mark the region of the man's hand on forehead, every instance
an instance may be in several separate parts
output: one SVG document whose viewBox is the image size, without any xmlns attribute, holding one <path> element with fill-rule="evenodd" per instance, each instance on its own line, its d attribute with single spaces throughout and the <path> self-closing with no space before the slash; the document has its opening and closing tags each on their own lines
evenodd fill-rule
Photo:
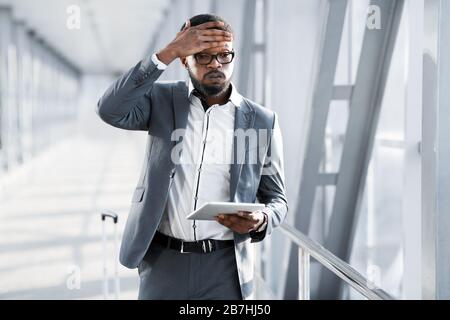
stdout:
<svg viewBox="0 0 450 320">
<path fill-rule="evenodd" d="M 224 22 L 218 21 L 207 22 L 193 27 L 190 26 L 190 21 L 188 20 L 185 24 L 184 29 L 179 33 L 186 32 L 194 32 L 197 36 L 199 41 L 204 43 L 199 43 L 202 48 L 199 52 L 204 51 L 210 49 L 221 49 L 226 48 L 226 43 L 232 41 L 233 37 L 232 33 L 228 31 L 221 29 L 225 26 Z"/>
<path fill-rule="evenodd" d="M 222 51 L 227 47 L 227 43 L 233 41 L 233 36 L 231 32 L 225 30 L 221 30 L 225 24 L 219 21 L 206 22 L 197 26 L 190 27 L 190 21 L 188 20 L 185 24 L 184 29 L 178 32 L 174 40 L 164 49 L 158 53 L 158 57 L 165 63 L 169 63 L 176 58 L 186 57 L 206 50 L 213 50 Z"/>
</svg>

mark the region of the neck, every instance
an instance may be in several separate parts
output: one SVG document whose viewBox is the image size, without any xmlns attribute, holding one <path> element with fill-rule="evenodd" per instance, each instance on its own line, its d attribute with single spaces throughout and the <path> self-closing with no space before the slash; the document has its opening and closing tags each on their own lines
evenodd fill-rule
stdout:
<svg viewBox="0 0 450 320">
<path fill-rule="evenodd" d="M 209 107 L 215 104 L 219 104 L 220 105 L 224 104 L 229 101 L 228 100 L 231 94 L 231 85 L 229 85 L 228 89 L 222 93 L 216 96 L 210 97 L 206 97 L 206 101 Z"/>
</svg>

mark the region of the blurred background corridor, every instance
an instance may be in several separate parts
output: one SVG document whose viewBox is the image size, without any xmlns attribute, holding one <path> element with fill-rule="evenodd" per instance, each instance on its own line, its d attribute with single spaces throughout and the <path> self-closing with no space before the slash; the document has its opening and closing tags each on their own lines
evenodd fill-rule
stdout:
<svg viewBox="0 0 450 320">
<path fill-rule="evenodd" d="M 98 99 L 113 81 L 143 58 L 162 48 L 173 39 L 181 26 L 189 17 L 201 13 L 213 13 L 224 17 L 235 30 L 236 67 L 233 81 L 242 94 L 278 113 L 284 141 L 286 183 L 289 207 L 286 224 L 305 235 L 310 242 L 328 250 L 311 252 L 312 246 L 300 251 L 284 230 L 276 230 L 268 240 L 257 245 L 258 297 L 274 299 L 364 299 L 381 292 L 394 299 L 450 299 L 450 276 L 447 271 L 450 263 L 449 201 L 450 171 L 444 164 L 450 159 L 450 87 L 450 0 L 152 0 L 107 1 L 103 0 L 0 0 L 0 299 L 102 299 L 103 264 L 101 211 L 110 209 L 119 215 L 118 230 L 122 232 L 145 154 L 146 133 L 115 129 L 102 122 L 95 111 Z M 136 299 L 139 279 L 136 271 L 120 266 L 121 299 Z M 188 80 L 187 72 L 174 60 L 159 80 Z M 352 267 L 341 279 L 326 269 L 327 261 Z M 108 229 L 108 271 L 113 272 L 112 222 Z M 344 277 L 361 280 L 361 290 L 350 287 Z M 73 278 L 79 277 L 80 285 L 73 287 Z"/>
</svg>

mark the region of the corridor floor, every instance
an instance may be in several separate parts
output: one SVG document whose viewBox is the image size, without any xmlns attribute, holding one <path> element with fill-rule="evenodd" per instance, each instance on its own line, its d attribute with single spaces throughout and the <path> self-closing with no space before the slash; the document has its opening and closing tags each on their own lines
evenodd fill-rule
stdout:
<svg viewBox="0 0 450 320">
<path fill-rule="evenodd" d="M 3 188 L 3 194 L 0 200 L 0 299 L 102 299 L 103 264 L 102 259 L 102 229 L 100 212 L 106 209 L 116 211 L 119 215 L 118 231 L 121 236 L 133 191 L 139 175 L 145 149 L 145 132 L 110 131 L 113 133 L 102 136 L 75 135 L 53 145 L 21 169 L 21 175 Z M 120 266 L 121 299 L 137 299 L 138 280 L 137 271 Z M 107 254 L 109 275 L 113 274 L 113 225 L 110 220 L 107 227 L 109 237 Z"/>
</svg>

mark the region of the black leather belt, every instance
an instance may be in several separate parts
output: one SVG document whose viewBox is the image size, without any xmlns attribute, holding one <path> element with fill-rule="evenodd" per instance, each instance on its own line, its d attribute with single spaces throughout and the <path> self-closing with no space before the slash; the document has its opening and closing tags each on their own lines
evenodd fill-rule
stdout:
<svg viewBox="0 0 450 320">
<path fill-rule="evenodd" d="M 209 239 L 201 240 L 193 242 L 188 242 L 175 238 L 165 235 L 157 231 L 154 236 L 153 241 L 165 247 L 184 253 L 209 253 L 218 250 L 234 246 L 234 240 L 219 240 Z"/>
</svg>

